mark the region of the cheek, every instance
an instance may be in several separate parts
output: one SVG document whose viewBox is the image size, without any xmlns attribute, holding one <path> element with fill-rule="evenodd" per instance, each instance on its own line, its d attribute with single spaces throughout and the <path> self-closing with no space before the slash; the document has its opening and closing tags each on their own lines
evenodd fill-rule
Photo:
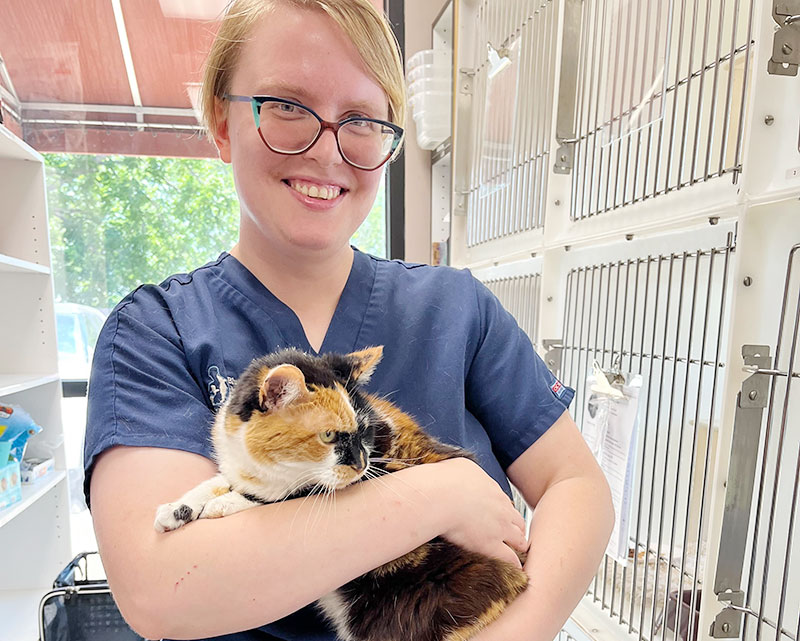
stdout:
<svg viewBox="0 0 800 641">
<path fill-rule="evenodd" d="M 262 421 L 251 423 L 245 435 L 245 444 L 249 453 L 256 461 L 269 464 L 282 463 L 312 463 L 317 465 L 328 457 L 331 451 L 331 447 L 321 442 L 316 433 L 308 433 L 303 430 L 298 430 L 296 426 L 273 418 L 267 418 Z"/>
<path fill-rule="evenodd" d="M 359 171 L 359 190 L 364 200 L 369 201 L 370 207 L 374 201 L 377 194 L 377 191 L 380 185 L 384 170 L 378 170 L 371 172 Z M 369 207 L 366 213 L 369 214 Z"/>
</svg>

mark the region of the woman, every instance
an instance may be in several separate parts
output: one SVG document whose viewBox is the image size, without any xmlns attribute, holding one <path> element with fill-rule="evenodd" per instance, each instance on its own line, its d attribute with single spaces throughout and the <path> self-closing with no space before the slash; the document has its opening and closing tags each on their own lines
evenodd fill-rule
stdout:
<svg viewBox="0 0 800 641">
<path fill-rule="evenodd" d="M 527 570 L 532 587 L 475 640 L 552 639 L 586 588 L 604 548 L 613 517 L 605 481 L 566 410 L 572 393 L 556 383 L 507 312 L 467 272 L 378 260 L 353 250 L 347 242 L 371 208 L 380 179 L 379 168 L 399 145 L 404 112 L 402 67 L 391 31 L 367 0 L 238 0 L 227 13 L 209 58 L 204 90 L 205 115 L 222 160 L 232 164 L 241 210 L 239 243 L 213 263 L 155 286 L 141 286 L 115 308 L 97 345 L 90 388 L 86 449 L 86 483 L 100 551 L 117 603 L 132 627 L 145 637 L 330 640 L 336 638 L 308 604 L 333 589 L 439 535 L 471 549 L 515 562 L 514 548 L 525 549 L 524 525 L 508 498 L 508 477 L 535 508 Z M 438 437 L 476 451 L 481 467 L 463 459 L 418 466 L 337 492 L 336 512 L 317 514 L 311 501 L 293 501 L 258 507 L 226 518 L 202 520 L 167 535 L 154 532 L 154 509 L 215 474 L 207 440 L 211 418 L 231 383 L 254 356 L 288 346 L 316 352 L 349 352 L 374 344 L 385 344 L 384 357 L 368 389 L 386 395 Z M 363 145 L 363 131 L 377 133 L 378 144 Z"/>
</svg>

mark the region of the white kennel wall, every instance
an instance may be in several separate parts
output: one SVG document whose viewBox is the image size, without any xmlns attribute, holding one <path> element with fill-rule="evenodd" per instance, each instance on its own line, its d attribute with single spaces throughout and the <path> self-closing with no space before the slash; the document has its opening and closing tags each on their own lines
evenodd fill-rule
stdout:
<svg viewBox="0 0 800 641">
<path fill-rule="evenodd" d="M 550 366 L 577 392 L 571 410 L 580 427 L 587 380 L 593 363 L 643 376 L 627 562 L 606 557 L 562 637 L 575 637 L 578 629 L 596 639 L 742 638 L 800 641 L 800 547 L 796 521 L 800 473 L 800 422 L 797 417 L 800 306 L 800 180 L 800 77 L 792 76 L 794 55 L 784 47 L 800 29 L 800 2 L 741 0 L 455 0 L 456 38 L 450 248 L 453 264 L 470 267 L 514 315 Z"/>
</svg>

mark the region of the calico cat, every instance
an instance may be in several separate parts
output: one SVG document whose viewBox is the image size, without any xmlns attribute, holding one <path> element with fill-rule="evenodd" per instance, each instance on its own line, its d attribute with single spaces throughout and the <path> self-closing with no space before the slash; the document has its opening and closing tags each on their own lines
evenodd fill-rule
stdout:
<svg viewBox="0 0 800 641">
<path fill-rule="evenodd" d="M 383 354 L 380 346 L 345 355 L 327 354 L 316 357 L 292 349 L 255 359 L 243 373 L 217 415 L 211 432 L 219 474 L 195 487 L 175 502 L 159 506 L 154 527 L 161 532 L 175 529 L 195 519 L 219 517 L 261 504 L 314 493 L 334 491 L 363 479 L 402 469 L 410 464 L 422 464 L 471 455 L 464 450 L 443 443 L 426 434 L 411 417 L 387 401 L 362 390 Z M 344 641 L 459 641 L 468 639 L 500 615 L 504 608 L 527 587 L 527 574 L 510 564 L 465 550 L 439 536 L 402 557 L 368 572 L 318 600 L 317 605 Z"/>
</svg>

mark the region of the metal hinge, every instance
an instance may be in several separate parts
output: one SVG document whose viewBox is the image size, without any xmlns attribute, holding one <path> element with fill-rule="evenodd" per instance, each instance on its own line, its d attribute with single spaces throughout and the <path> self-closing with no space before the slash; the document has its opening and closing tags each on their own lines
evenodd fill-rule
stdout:
<svg viewBox="0 0 800 641">
<path fill-rule="evenodd" d="M 553 172 L 559 174 L 570 174 L 574 164 L 574 151 L 576 140 L 576 112 L 579 58 L 579 46 L 582 23 L 582 0 L 565 0 L 562 41 L 562 50 L 559 82 L 558 105 L 556 120 L 556 138 L 560 146 L 556 152 Z"/>
<path fill-rule="evenodd" d="M 542 339 L 542 347 L 546 350 L 544 358 L 545 363 L 554 375 L 558 376 L 561 368 L 562 363 L 563 343 L 562 339 Z"/>
<path fill-rule="evenodd" d="M 719 602 L 728 604 L 715 618 L 710 628 L 710 636 L 718 639 L 739 638 L 741 630 L 744 595 L 741 590 L 742 576 L 747 550 L 747 537 L 751 516 L 750 512 L 756 473 L 763 415 L 768 399 L 769 376 L 763 372 L 771 366 L 770 347 L 765 345 L 742 345 L 742 353 L 745 369 L 754 373 L 743 381 L 735 410 L 729 467 L 727 475 L 723 518 L 714 584 L 714 592 Z"/>
<path fill-rule="evenodd" d="M 773 4 L 772 17 L 779 27 L 774 35 L 772 56 L 768 63 L 768 73 L 776 75 L 797 76 L 800 65 L 800 0 L 775 0 Z"/>
<path fill-rule="evenodd" d="M 710 627 L 710 636 L 719 639 L 738 638 L 741 633 L 741 611 L 737 609 L 742 607 L 744 603 L 744 593 L 741 591 L 733 591 L 717 595 L 719 601 L 729 602 L 733 607 L 727 607 L 720 612 L 715 618 Z"/>
<path fill-rule="evenodd" d="M 475 74 L 475 70 L 464 68 L 460 68 L 458 75 L 459 83 L 458 90 L 459 94 L 467 96 L 473 96 L 473 86 Z"/>
</svg>

